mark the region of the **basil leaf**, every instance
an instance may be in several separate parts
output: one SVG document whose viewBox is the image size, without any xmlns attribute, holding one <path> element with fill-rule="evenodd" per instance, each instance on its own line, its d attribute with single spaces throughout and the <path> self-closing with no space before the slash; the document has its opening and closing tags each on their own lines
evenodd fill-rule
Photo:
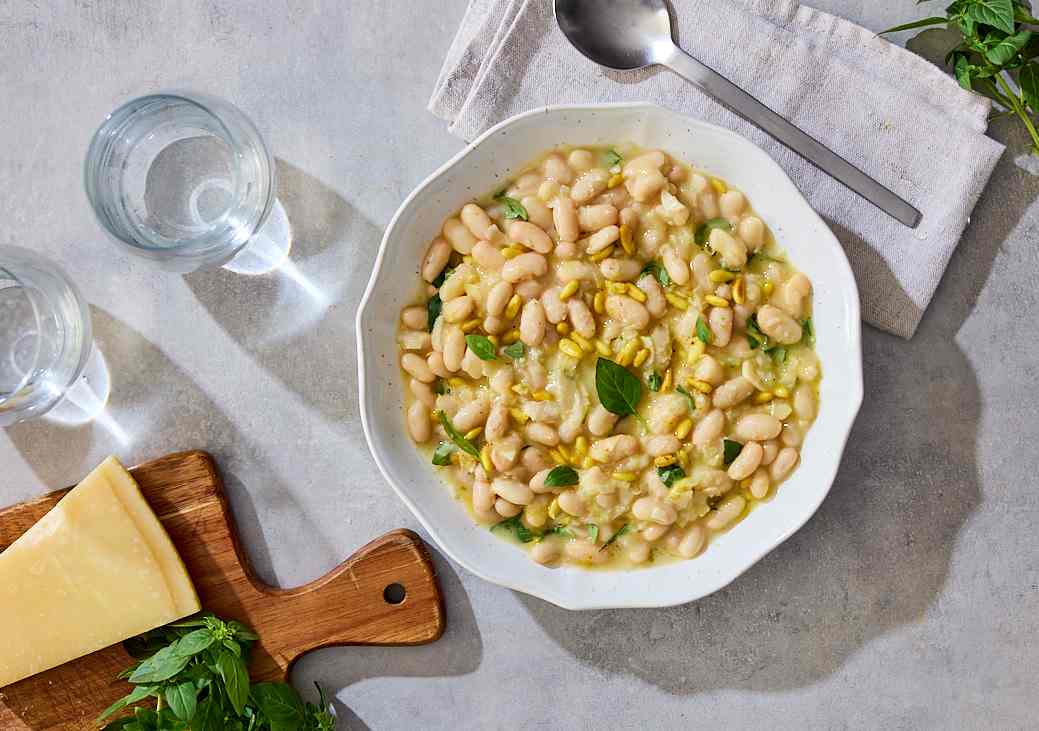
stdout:
<svg viewBox="0 0 1039 731">
<path fill-rule="evenodd" d="M 654 371 L 647 379 L 647 384 L 650 390 L 654 392 L 659 392 L 662 386 L 663 379 L 658 372 Z"/>
<path fill-rule="evenodd" d="M 686 474 L 681 466 L 674 464 L 673 465 L 657 468 L 658 476 L 667 487 L 672 487 L 677 480 L 684 478 Z"/>
<path fill-rule="evenodd" d="M 189 657 L 193 656 L 203 651 L 213 644 L 215 638 L 211 632 L 207 629 L 198 629 L 184 636 L 176 643 L 177 653 Z"/>
<path fill-rule="evenodd" d="M 973 90 L 973 85 L 971 75 L 975 67 L 970 63 L 966 55 L 957 55 L 954 66 L 954 74 L 961 87 L 967 90 Z"/>
<path fill-rule="evenodd" d="M 706 345 L 711 345 L 712 335 L 701 314 L 697 319 L 695 328 L 697 338 Z"/>
<path fill-rule="evenodd" d="M 490 529 L 492 532 L 498 529 L 504 529 L 513 534 L 521 543 L 529 543 L 534 541 L 540 537 L 531 531 L 525 526 L 518 515 L 495 524 Z"/>
<path fill-rule="evenodd" d="M 655 261 L 649 261 L 644 267 L 640 276 L 648 274 L 652 276 L 665 288 L 671 286 L 672 280 L 666 269 L 659 263 Z"/>
<path fill-rule="evenodd" d="M 623 416 L 637 414 L 637 409 L 642 393 L 642 387 L 640 381 L 625 368 L 607 358 L 599 357 L 596 362 L 596 369 L 595 378 L 597 394 L 603 407 L 612 413 Z"/>
<path fill-rule="evenodd" d="M 575 536 L 571 530 L 563 525 L 555 525 L 547 531 L 547 534 L 553 534 L 561 536 L 567 538 L 574 538 Z"/>
<path fill-rule="evenodd" d="M 233 632 L 235 639 L 247 641 L 256 641 L 260 638 L 249 627 L 237 621 L 233 620 L 227 623 L 229 627 Z"/>
<path fill-rule="evenodd" d="M 739 455 L 743 448 L 743 444 L 727 438 L 723 440 L 723 461 L 726 466 L 730 465 Z"/>
<path fill-rule="evenodd" d="M 1033 113 L 1039 114 L 1039 63 L 1032 62 L 1022 68 L 1020 72 L 1019 83 L 1025 100 Z"/>
<path fill-rule="evenodd" d="M 1014 10 L 1012 0 L 976 0 L 966 7 L 966 16 L 980 24 L 986 25 L 1009 34 L 1014 34 Z"/>
<path fill-rule="evenodd" d="M 495 345 L 485 336 L 477 334 L 468 334 L 465 338 L 467 344 L 470 350 L 480 359 L 486 361 L 497 359 Z"/>
<path fill-rule="evenodd" d="M 433 389 L 435 394 L 439 395 L 443 395 L 450 392 L 442 378 L 437 378 L 434 384 Z"/>
<path fill-rule="evenodd" d="M 519 220 L 528 221 L 529 217 L 528 213 L 522 204 L 517 199 L 507 196 L 503 190 L 498 194 L 494 198 L 503 204 L 504 213 L 504 217 L 509 220 Z"/>
<path fill-rule="evenodd" d="M 449 437 L 456 446 L 460 449 L 476 459 L 480 459 L 480 453 L 474 444 L 465 438 L 461 433 L 457 431 L 444 411 L 441 410 L 436 412 L 437 417 Z"/>
<path fill-rule="evenodd" d="M 708 220 L 697 228 L 695 235 L 695 240 L 698 245 L 703 246 L 707 244 L 711 231 L 718 229 L 728 231 L 732 231 L 732 225 L 726 218 L 715 218 Z"/>
<path fill-rule="evenodd" d="M 985 54 L 986 60 L 995 65 L 1000 66 L 1007 64 L 1025 47 L 1032 37 L 1032 31 L 1025 30 L 1016 34 L 1008 36 L 1002 39 L 994 46 L 988 49 Z"/>
<path fill-rule="evenodd" d="M 544 483 L 544 487 L 563 487 L 578 484 L 579 480 L 578 473 L 571 467 L 564 465 L 560 465 L 553 468 L 546 477 Z"/>
<path fill-rule="evenodd" d="M 775 347 L 769 351 L 769 354 L 775 363 L 781 364 L 786 362 L 788 353 L 786 348 L 782 347 Z"/>
<path fill-rule="evenodd" d="M 881 35 L 919 28 L 948 23 L 948 18 L 941 16 L 930 17 L 895 26 L 879 32 L 877 35 Z"/>
<path fill-rule="evenodd" d="M 586 524 L 586 529 L 593 544 L 598 541 L 599 527 L 597 524 Z"/>
<path fill-rule="evenodd" d="M 811 316 L 802 321 L 803 336 L 803 340 L 808 343 L 814 343 L 814 330 Z"/>
<path fill-rule="evenodd" d="M 129 682 L 136 684 L 149 684 L 161 682 L 171 678 L 183 670 L 191 659 L 191 655 L 182 655 L 177 652 L 177 642 L 161 649 L 149 658 L 143 661 L 134 671 L 129 678 Z"/>
<path fill-rule="evenodd" d="M 118 700 L 111 705 L 97 717 L 96 722 L 100 723 L 106 718 L 120 711 L 128 706 L 138 702 L 152 695 L 158 691 L 158 686 L 144 685 L 135 686 L 129 694 Z"/>
<path fill-rule="evenodd" d="M 453 267 L 445 267 L 437 277 L 435 278 L 431 284 L 438 289 L 442 286 L 448 277 L 450 276 L 454 269 Z"/>
<path fill-rule="evenodd" d="M 609 168 L 619 164 L 623 161 L 623 157 L 616 150 L 611 148 L 604 155 L 604 159 L 607 168 Z"/>
<path fill-rule="evenodd" d="M 222 650 L 217 657 L 217 669 L 223 679 L 226 693 L 235 711 L 241 716 L 249 697 L 249 675 L 243 659 L 226 650 Z"/>
<path fill-rule="evenodd" d="M 268 682 L 253 685 L 250 695 L 252 700 L 269 723 L 272 729 L 290 729 L 301 728 L 304 722 L 304 705 L 298 693 L 290 686 L 284 683 L 274 683 Z"/>
<path fill-rule="evenodd" d="M 441 442 L 435 450 L 432 456 L 432 464 L 438 466 L 444 466 L 450 464 L 450 455 L 459 449 L 454 444 L 447 442 Z"/>
<path fill-rule="evenodd" d="M 603 551 L 611 545 L 618 539 L 630 531 L 630 524 L 626 523 L 604 543 L 599 550 Z"/>
<path fill-rule="evenodd" d="M 748 320 L 746 328 L 748 340 L 751 349 L 755 349 L 761 347 L 765 353 L 770 351 L 770 343 L 768 337 L 762 333 L 758 324 L 755 312 Z"/>
<path fill-rule="evenodd" d="M 442 301 L 438 292 L 427 301 L 427 330 L 432 333 L 436 320 L 440 316 L 442 309 Z"/>
<path fill-rule="evenodd" d="M 166 702 L 178 719 L 189 721 L 194 717 L 197 706 L 197 691 L 193 682 L 187 681 L 167 688 L 165 692 Z"/>
<path fill-rule="evenodd" d="M 681 385 L 675 387 L 676 392 L 680 394 L 686 398 L 689 407 L 691 411 L 695 412 L 697 407 L 695 400 L 688 390 Z"/>
<path fill-rule="evenodd" d="M 503 353 L 510 358 L 514 360 L 522 359 L 526 354 L 526 346 L 522 341 L 518 341 L 508 346 L 503 349 Z"/>
</svg>

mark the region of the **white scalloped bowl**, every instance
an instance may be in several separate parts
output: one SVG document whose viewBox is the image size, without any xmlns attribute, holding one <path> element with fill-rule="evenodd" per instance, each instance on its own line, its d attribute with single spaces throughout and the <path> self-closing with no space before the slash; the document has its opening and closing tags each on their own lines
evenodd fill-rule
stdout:
<svg viewBox="0 0 1039 731">
<path fill-rule="evenodd" d="M 369 446 L 381 472 L 444 552 L 465 568 L 488 581 L 533 595 L 568 609 L 669 606 L 696 600 L 725 586 L 800 528 L 814 513 L 830 489 L 863 394 L 858 291 L 851 270 L 838 241 L 777 164 L 763 150 L 733 132 L 646 103 L 545 107 L 516 116 L 494 127 L 435 172 L 407 197 L 389 224 L 357 316 L 361 417 Z M 728 532 L 715 538 L 699 558 L 629 571 L 589 571 L 571 567 L 548 568 L 534 563 L 525 551 L 474 523 L 406 434 L 402 399 L 404 391 L 395 336 L 401 307 L 414 302 L 420 264 L 429 241 L 437 235 L 443 219 L 469 201 L 495 189 L 543 151 L 558 144 L 599 145 L 630 141 L 647 148 L 658 148 L 726 180 L 744 192 L 794 262 L 814 283 L 813 319 L 822 369 L 819 415 L 804 443 L 800 465 L 772 498 Z"/>
</svg>

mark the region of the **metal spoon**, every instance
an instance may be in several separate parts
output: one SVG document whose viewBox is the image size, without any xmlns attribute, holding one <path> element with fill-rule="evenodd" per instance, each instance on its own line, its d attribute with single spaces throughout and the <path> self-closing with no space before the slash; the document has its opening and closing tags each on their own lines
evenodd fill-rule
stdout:
<svg viewBox="0 0 1039 731">
<path fill-rule="evenodd" d="M 671 21 L 665 0 L 554 0 L 555 16 L 561 30 L 581 53 L 598 64 L 617 70 L 632 70 L 658 64 L 670 68 L 735 113 L 755 125 L 864 198 L 905 225 L 915 229 L 922 215 L 915 207 L 776 113 L 734 84 L 678 47 L 672 37 Z"/>
</svg>

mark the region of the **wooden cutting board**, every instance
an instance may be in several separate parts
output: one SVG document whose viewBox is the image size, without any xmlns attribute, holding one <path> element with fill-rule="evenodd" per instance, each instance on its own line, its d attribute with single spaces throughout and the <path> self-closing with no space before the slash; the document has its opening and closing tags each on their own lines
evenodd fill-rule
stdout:
<svg viewBox="0 0 1039 731">
<path fill-rule="evenodd" d="M 169 455 L 130 470 L 179 551 L 192 578 L 204 609 L 226 618 L 239 620 L 255 629 L 261 638 L 253 650 L 250 669 L 254 681 L 287 680 L 291 663 L 310 650 L 333 645 L 415 645 L 435 641 L 444 630 L 444 607 L 429 556 L 419 537 L 408 530 L 395 530 L 368 544 L 327 575 L 296 589 L 275 589 L 259 581 L 242 552 L 222 484 L 210 455 L 196 451 Z M 0 729 L 93 729 L 96 716 L 131 687 L 114 677 L 133 662 L 119 644 L 0 689 Z M 67 489 L 0 511 L 0 552 L 56 505 Z"/>
</svg>

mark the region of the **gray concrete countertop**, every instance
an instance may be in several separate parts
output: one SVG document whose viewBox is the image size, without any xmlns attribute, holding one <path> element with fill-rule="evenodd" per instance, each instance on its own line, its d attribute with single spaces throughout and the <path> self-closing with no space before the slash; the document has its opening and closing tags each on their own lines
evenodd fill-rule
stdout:
<svg viewBox="0 0 1039 731">
<path fill-rule="evenodd" d="M 461 146 L 424 107 L 465 2 L 293 2 L 0 0 L 0 243 L 30 246 L 60 261 L 84 290 L 114 383 L 108 413 L 126 438 L 99 423 L 71 429 L 40 420 L 0 432 L 0 505 L 74 482 L 111 451 L 132 463 L 175 450 L 203 447 L 218 458 L 248 551 L 264 580 L 293 586 L 321 575 L 370 538 L 416 521 L 379 476 L 364 443 L 357 408 L 353 316 L 384 226 L 409 190 Z M 573 613 L 486 583 L 437 555 L 449 613 L 449 628 L 440 642 L 421 648 L 337 648 L 311 654 L 294 671 L 300 689 L 316 680 L 334 691 L 346 728 L 847 728 L 1034 728 L 1039 636 L 1037 330 L 1039 303 L 1039 180 L 1018 169 L 1010 153 L 1002 159 L 915 339 L 908 342 L 864 328 L 866 399 L 833 490 L 814 519 L 727 589 L 694 604 L 665 610 Z M 159 272 L 102 240 L 80 187 L 81 164 L 91 132 L 108 111 L 130 97 L 165 88 L 190 88 L 230 98 L 254 119 L 278 158 L 282 199 L 295 229 L 294 264 L 330 304 L 317 303 L 298 283 L 280 276 L 246 277 L 219 270 L 182 277 Z M 815 0 L 814 4 L 877 29 L 930 11 L 899 0 Z M 1010 123 L 997 123 L 991 134 L 1021 150 L 1025 142 Z"/>
</svg>

